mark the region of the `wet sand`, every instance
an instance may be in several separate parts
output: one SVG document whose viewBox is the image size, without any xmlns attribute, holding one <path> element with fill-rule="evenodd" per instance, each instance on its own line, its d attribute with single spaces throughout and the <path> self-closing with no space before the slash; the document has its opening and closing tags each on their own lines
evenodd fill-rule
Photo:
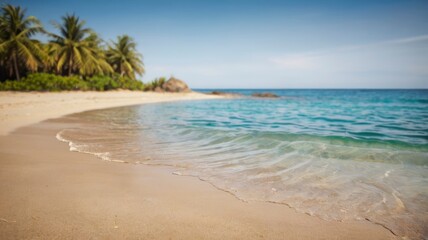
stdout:
<svg viewBox="0 0 428 240">
<path fill-rule="evenodd" d="M 118 163 L 103 161 L 92 155 L 74 152 L 70 152 L 67 144 L 59 141 L 55 138 L 56 133 L 67 126 L 59 120 L 52 120 L 21 128 L 6 136 L 0 136 L 0 239 L 397 239 L 393 234 L 381 226 L 364 221 L 339 222 L 322 220 L 318 218 L 299 213 L 284 205 L 260 202 L 243 202 L 228 193 L 219 190 L 207 183 L 194 178 L 172 175 L 173 169 L 165 167 Z"/>
</svg>

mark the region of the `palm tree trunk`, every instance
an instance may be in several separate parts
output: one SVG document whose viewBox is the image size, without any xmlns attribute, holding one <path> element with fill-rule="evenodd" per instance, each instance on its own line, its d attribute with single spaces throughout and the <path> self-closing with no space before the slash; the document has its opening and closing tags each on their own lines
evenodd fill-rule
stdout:
<svg viewBox="0 0 428 240">
<path fill-rule="evenodd" d="M 16 51 L 13 55 L 13 62 L 16 79 L 19 81 L 20 80 L 19 69 L 18 70 L 17 56 Z"/>
<path fill-rule="evenodd" d="M 72 66 L 72 59 L 70 55 L 70 57 L 68 67 L 68 76 L 71 76 Z"/>
<path fill-rule="evenodd" d="M 120 61 L 119 65 L 120 75 L 120 77 L 123 77 L 124 76 L 124 72 L 122 68 L 122 64 Z"/>
</svg>

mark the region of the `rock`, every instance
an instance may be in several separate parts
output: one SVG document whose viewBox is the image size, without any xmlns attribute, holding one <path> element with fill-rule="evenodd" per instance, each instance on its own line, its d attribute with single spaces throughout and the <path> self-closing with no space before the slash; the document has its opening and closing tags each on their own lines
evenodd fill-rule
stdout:
<svg viewBox="0 0 428 240">
<path fill-rule="evenodd" d="M 253 93 L 252 95 L 253 97 L 266 98 L 278 98 L 279 96 L 275 94 L 271 93 Z"/>
<path fill-rule="evenodd" d="M 213 91 L 212 93 L 211 91 L 211 94 L 216 95 L 223 95 L 227 93 L 217 91 Z"/>
<path fill-rule="evenodd" d="M 172 77 L 162 85 L 162 89 L 167 92 L 190 92 L 191 90 L 185 82 L 180 80 L 173 77 Z"/>
<path fill-rule="evenodd" d="M 238 93 L 226 92 L 214 91 L 210 93 L 213 95 L 223 96 L 228 97 L 242 97 L 243 95 Z"/>
<path fill-rule="evenodd" d="M 160 87 L 156 87 L 154 90 L 154 92 L 164 92 L 164 90 Z"/>
</svg>

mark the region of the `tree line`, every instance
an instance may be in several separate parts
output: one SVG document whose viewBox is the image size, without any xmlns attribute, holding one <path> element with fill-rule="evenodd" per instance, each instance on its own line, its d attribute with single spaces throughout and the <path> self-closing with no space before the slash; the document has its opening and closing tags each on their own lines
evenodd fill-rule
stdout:
<svg viewBox="0 0 428 240">
<path fill-rule="evenodd" d="M 19 80 L 34 73 L 47 73 L 65 77 L 77 76 L 84 80 L 100 76 L 106 76 L 114 79 L 125 78 L 136 81 L 137 74 L 141 76 L 145 72 L 142 56 L 136 49 L 136 42 L 128 35 L 118 36 L 116 40 L 107 43 L 100 38 L 95 31 L 87 27 L 85 22 L 74 14 L 68 14 L 62 17 L 60 22 L 52 22 L 57 32 L 49 32 L 44 29 L 40 21 L 35 16 L 26 16 L 26 10 L 19 6 L 5 5 L 1 8 L 0 19 L 0 80 Z M 46 43 L 33 38 L 38 34 L 45 34 L 49 39 Z"/>
</svg>

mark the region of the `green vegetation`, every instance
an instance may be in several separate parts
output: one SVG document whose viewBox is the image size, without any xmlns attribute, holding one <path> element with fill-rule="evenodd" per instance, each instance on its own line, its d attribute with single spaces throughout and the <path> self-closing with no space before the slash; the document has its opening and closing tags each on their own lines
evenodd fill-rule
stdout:
<svg viewBox="0 0 428 240">
<path fill-rule="evenodd" d="M 20 81 L 10 80 L 0 83 L 0 91 L 59 91 L 66 90 L 70 91 L 75 90 L 82 90 L 84 91 L 89 90 L 100 91 L 120 89 L 138 90 L 141 91 L 145 89 L 143 83 L 126 77 L 122 77 L 118 75 L 114 75 L 113 77 L 99 75 L 88 78 L 85 80 L 76 75 L 70 76 L 63 76 L 45 73 L 33 73 L 35 74 L 30 74 L 26 77 L 22 78 Z"/>
<path fill-rule="evenodd" d="M 10 5 L 7 5 L 1 9 L 3 12 L 0 18 L 0 49 L 1 65 L 5 72 L 13 75 L 18 81 L 20 78 L 20 72 L 25 71 L 23 70 L 32 72 L 36 71 L 39 65 L 39 58 L 42 54 L 40 50 L 41 43 L 31 38 L 35 33 L 42 32 L 42 28 L 40 22 L 34 17 L 25 17 L 25 10 L 23 10 L 19 7 L 14 7 Z"/>
<path fill-rule="evenodd" d="M 136 44 L 131 37 L 125 35 L 122 36 L 118 36 L 117 42 L 112 42 L 108 49 L 106 53 L 107 57 L 107 60 L 113 68 L 115 72 L 120 74 L 122 76 L 126 76 L 132 79 L 136 78 L 135 77 L 135 73 L 142 75 L 144 72 L 143 64 L 141 58 L 143 57 L 136 50 Z"/>
<path fill-rule="evenodd" d="M 59 30 L 60 34 L 48 33 L 54 39 L 50 41 L 51 49 L 55 54 L 53 54 L 56 61 L 56 70 L 59 74 L 70 76 L 73 74 L 79 74 L 83 76 L 88 76 L 96 74 L 108 74 L 112 72 L 112 67 L 107 63 L 104 52 L 101 45 L 100 46 L 101 41 L 98 37 L 95 32 L 88 28 L 85 28 L 85 22 L 74 15 L 68 15 L 62 18 L 62 24 L 54 23 L 54 26 Z"/>
<path fill-rule="evenodd" d="M 87 27 L 85 22 L 75 15 L 65 15 L 60 22 L 53 22 L 53 26 L 57 29 L 57 33 L 47 32 L 35 16 L 26 16 L 26 11 L 19 6 L 5 5 L 0 10 L 0 90 L 33 91 L 89 90 L 95 90 L 100 91 L 117 89 L 146 90 L 154 89 L 163 83 L 166 79 L 159 80 L 149 83 L 147 88 L 136 78 L 145 72 L 141 54 L 137 52 L 135 40 L 126 35 L 118 36 L 116 41 L 106 43 L 91 29 Z M 34 39 L 35 34 L 42 34 L 48 36 L 49 41 L 45 43 Z"/>
<path fill-rule="evenodd" d="M 81 80 L 76 76 L 66 77 L 43 73 L 35 73 L 23 78 L 19 81 L 6 81 L 0 84 L 0 90 L 7 91 L 5 90 L 24 91 L 49 91 L 72 90 L 88 90 L 88 86 L 86 82 Z"/>
<path fill-rule="evenodd" d="M 157 89 L 155 88 L 162 88 L 163 84 L 166 82 L 166 78 L 164 77 L 159 77 L 161 78 L 156 78 L 156 79 L 150 82 L 145 85 L 145 90 L 149 91 L 153 91 Z"/>
</svg>

